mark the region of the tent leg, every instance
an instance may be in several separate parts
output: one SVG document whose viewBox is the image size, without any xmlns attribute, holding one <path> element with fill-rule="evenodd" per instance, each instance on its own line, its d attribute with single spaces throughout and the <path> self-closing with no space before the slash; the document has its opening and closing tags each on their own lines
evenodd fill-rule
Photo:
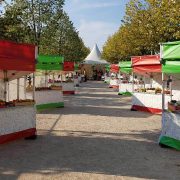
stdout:
<svg viewBox="0 0 180 180">
<path fill-rule="evenodd" d="M 134 94 L 134 73 L 132 72 L 133 81 L 132 82 L 132 91 Z"/>
<path fill-rule="evenodd" d="M 20 83 L 20 79 L 18 77 L 17 82 L 17 100 L 21 99 L 20 98 L 20 91 L 19 93 L 20 89 L 19 90 Z"/>
<path fill-rule="evenodd" d="M 162 111 L 166 110 L 165 109 L 165 93 L 164 95 L 165 86 L 164 73 L 162 73 Z"/>
<path fill-rule="evenodd" d="M 35 73 L 33 73 L 33 99 L 35 102 Z"/>
</svg>

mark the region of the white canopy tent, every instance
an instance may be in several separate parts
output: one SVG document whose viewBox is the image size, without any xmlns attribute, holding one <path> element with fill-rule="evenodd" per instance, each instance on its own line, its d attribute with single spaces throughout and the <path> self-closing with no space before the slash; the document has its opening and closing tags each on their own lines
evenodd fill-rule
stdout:
<svg viewBox="0 0 180 180">
<path fill-rule="evenodd" d="M 86 58 L 83 63 L 84 64 L 94 65 L 98 65 L 99 63 L 99 65 L 104 64 L 104 65 L 106 64 L 110 64 L 105 60 L 101 59 L 101 53 L 97 45 L 98 44 L 95 44 L 92 50 L 88 56 Z"/>
</svg>

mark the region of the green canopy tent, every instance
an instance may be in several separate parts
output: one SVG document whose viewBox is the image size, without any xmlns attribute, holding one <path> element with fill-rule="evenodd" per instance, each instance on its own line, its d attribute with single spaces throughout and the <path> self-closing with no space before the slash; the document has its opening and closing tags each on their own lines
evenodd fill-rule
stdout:
<svg viewBox="0 0 180 180">
<path fill-rule="evenodd" d="M 120 72 L 128 74 L 132 72 L 132 70 L 131 61 L 121 61 L 120 63 L 119 61 Z"/>
<path fill-rule="evenodd" d="M 167 146 L 180 150 L 180 115 L 175 113 L 172 113 L 164 110 L 164 102 L 165 102 L 164 98 L 165 98 L 164 94 L 162 94 L 162 106 L 163 110 L 162 119 L 162 130 L 161 135 L 159 140 L 159 144 L 162 146 L 163 145 Z M 170 42 L 161 44 L 161 51 L 160 55 L 161 55 L 162 68 L 162 72 L 163 88 L 164 90 L 165 85 L 164 74 L 175 74 L 180 73 L 180 41 L 175 41 L 177 42 Z"/>
<path fill-rule="evenodd" d="M 36 76 L 42 76 L 43 71 L 44 72 L 45 78 L 45 87 L 49 88 L 48 87 L 48 82 L 47 75 L 51 73 L 53 76 L 53 86 L 54 84 L 54 78 L 55 72 L 59 72 L 64 70 L 63 69 L 64 57 L 60 56 L 52 55 L 39 55 L 37 59 L 36 66 Z M 57 89 L 57 91 L 50 91 L 46 92 L 40 91 L 36 92 L 37 99 L 36 106 L 38 110 L 42 110 L 51 108 L 64 107 L 64 102 L 61 101 L 63 101 L 60 97 L 60 93 Z M 57 98 L 54 98 L 54 96 L 57 96 Z M 45 93 L 47 94 L 44 94 Z"/>
<path fill-rule="evenodd" d="M 50 55 L 39 55 L 37 60 L 36 69 L 39 70 L 63 70 L 64 57 L 60 56 Z"/>
<path fill-rule="evenodd" d="M 162 67 L 162 72 L 165 73 L 180 73 L 180 41 L 176 41 L 176 42 L 163 43 L 161 47 L 161 57 L 163 66 Z"/>
<path fill-rule="evenodd" d="M 119 61 L 120 72 L 126 74 L 130 74 L 132 71 L 131 61 L 121 61 L 120 63 Z M 124 92 L 119 92 L 118 95 L 126 95 L 131 96 L 132 94 L 132 92 L 126 91 Z"/>
</svg>

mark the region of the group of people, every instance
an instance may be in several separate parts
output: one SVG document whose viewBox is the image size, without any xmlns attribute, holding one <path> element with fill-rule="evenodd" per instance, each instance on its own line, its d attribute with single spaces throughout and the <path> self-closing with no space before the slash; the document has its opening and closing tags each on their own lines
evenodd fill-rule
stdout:
<svg viewBox="0 0 180 180">
<path fill-rule="evenodd" d="M 98 70 L 96 69 L 94 70 L 93 71 L 93 80 L 96 80 L 101 81 L 103 75 L 103 71 L 102 70 Z"/>
</svg>

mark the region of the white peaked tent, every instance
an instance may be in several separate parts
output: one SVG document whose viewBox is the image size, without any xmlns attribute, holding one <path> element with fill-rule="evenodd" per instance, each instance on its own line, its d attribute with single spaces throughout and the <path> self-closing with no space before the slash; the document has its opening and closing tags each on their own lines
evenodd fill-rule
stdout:
<svg viewBox="0 0 180 180">
<path fill-rule="evenodd" d="M 97 45 L 98 44 L 95 44 L 92 50 L 88 56 L 86 58 L 83 63 L 84 64 L 96 65 L 97 64 L 110 64 L 106 61 L 101 59 L 101 53 Z"/>
</svg>

